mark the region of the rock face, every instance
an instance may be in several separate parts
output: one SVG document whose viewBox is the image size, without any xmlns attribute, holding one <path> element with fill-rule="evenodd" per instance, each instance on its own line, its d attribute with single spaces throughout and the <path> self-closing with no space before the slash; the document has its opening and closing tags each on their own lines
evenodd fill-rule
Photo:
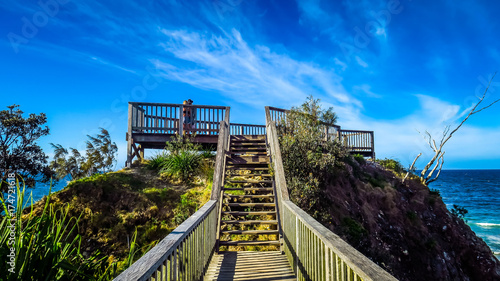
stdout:
<svg viewBox="0 0 500 281">
<path fill-rule="evenodd" d="M 322 223 L 400 280 L 500 280 L 500 264 L 484 241 L 475 234 L 463 221 L 448 211 L 439 194 L 431 191 L 425 186 L 414 180 L 404 183 L 390 171 L 370 162 L 361 164 L 355 162 L 348 164 L 344 172 L 333 175 L 327 179 L 328 185 L 324 191 L 325 211 L 331 216 L 321 219 Z"/>
</svg>

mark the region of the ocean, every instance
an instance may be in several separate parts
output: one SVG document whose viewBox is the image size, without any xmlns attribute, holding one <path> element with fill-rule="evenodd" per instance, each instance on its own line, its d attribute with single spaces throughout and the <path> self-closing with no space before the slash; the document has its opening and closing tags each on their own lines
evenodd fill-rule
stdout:
<svg viewBox="0 0 500 281">
<path fill-rule="evenodd" d="M 464 216 L 467 223 L 476 234 L 484 240 L 498 258 L 500 258 L 500 170 L 443 170 L 438 180 L 430 184 L 429 188 L 439 190 L 445 204 L 450 211 L 455 204 L 468 210 L 468 213 Z"/>
</svg>

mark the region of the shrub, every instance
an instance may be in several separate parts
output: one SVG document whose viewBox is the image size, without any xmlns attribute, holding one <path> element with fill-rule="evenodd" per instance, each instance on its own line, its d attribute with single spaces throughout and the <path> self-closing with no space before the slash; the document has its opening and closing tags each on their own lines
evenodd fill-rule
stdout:
<svg viewBox="0 0 500 281">
<path fill-rule="evenodd" d="M 468 210 L 464 207 L 462 207 L 458 205 L 454 204 L 452 209 L 451 212 L 452 214 L 458 218 L 466 221 L 467 222 L 465 219 L 465 217 L 468 212 Z"/>
<path fill-rule="evenodd" d="M 405 170 L 403 166 L 399 161 L 393 159 L 389 159 L 388 158 L 384 159 L 379 159 L 375 161 L 380 164 L 382 166 L 387 169 L 389 169 L 397 173 L 403 173 Z"/>
<path fill-rule="evenodd" d="M 160 170 L 163 165 L 167 160 L 168 156 L 166 153 L 162 152 L 163 153 L 159 153 L 149 159 L 146 164 L 146 167 L 151 170 Z"/>
<path fill-rule="evenodd" d="M 353 154 L 353 158 L 361 165 L 363 165 L 367 162 L 366 161 L 363 155 L 359 154 L 355 154 L 354 156 Z"/>
<path fill-rule="evenodd" d="M 180 179 L 183 181 L 189 180 L 192 176 L 196 174 L 199 169 L 201 165 L 202 157 L 198 152 L 194 151 L 183 150 L 175 154 L 169 154 L 162 166 L 160 172 L 165 173 L 169 175 Z"/>
<path fill-rule="evenodd" d="M 321 120 L 326 119 L 334 122 L 334 114 L 331 108 L 327 111 L 322 111 L 319 102 L 311 97 L 299 108 L 294 108 L 287 114 L 287 118 L 279 123 L 278 130 L 281 152 L 283 159 L 283 165 L 288 180 L 288 185 L 291 199 L 301 208 L 305 211 L 310 213 L 316 218 L 322 217 L 325 208 L 319 206 L 323 192 L 326 186 L 326 181 L 330 174 L 332 174 L 335 168 L 343 167 L 343 159 L 347 157 L 347 152 L 339 143 L 330 141 L 325 142 L 323 136 L 324 127 L 321 124 Z"/>
<path fill-rule="evenodd" d="M 154 170 L 159 170 L 160 173 L 164 173 L 174 178 L 179 179 L 182 181 L 190 181 L 192 177 L 198 174 L 203 174 L 206 178 L 210 179 L 211 175 L 209 175 L 213 154 L 210 150 L 202 150 L 201 145 L 193 143 L 192 140 L 195 137 L 183 136 L 172 137 L 172 141 L 166 143 L 165 150 L 151 158 L 147 163 L 147 167 Z"/>
</svg>

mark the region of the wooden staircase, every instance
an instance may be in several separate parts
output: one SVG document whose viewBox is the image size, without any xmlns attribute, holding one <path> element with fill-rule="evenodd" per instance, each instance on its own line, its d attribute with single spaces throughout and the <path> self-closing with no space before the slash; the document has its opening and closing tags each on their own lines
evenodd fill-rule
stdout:
<svg viewBox="0 0 500 281">
<path fill-rule="evenodd" d="M 273 186 L 273 179 L 269 169 L 270 158 L 267 153 L 265 135 L 232 135 L 230 139 L 230 148 L 226 160 L 226 171 L 221 196 L 221 210 L 219 220 L 219 230 L 218 251 L 265 250 L 279 250 L 280 246 L 275 193 Z"/>
</svg>

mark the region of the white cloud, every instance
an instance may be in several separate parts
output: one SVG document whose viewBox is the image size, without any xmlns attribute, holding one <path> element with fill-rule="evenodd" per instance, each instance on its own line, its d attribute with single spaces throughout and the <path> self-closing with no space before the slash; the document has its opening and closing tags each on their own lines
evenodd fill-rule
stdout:
<svg viewBox="0 0 500 281">
<path fill-rule="evenodd" d="M 353 91 L 356 92 L 360 92 L 367 96 L 368 97 L 379 98 L 383 97 L 380 95 L 375 93 L 371 90 L 371 86 L 367 84 L 361 84 L 363 85 L 358 85 L 353 87 Z"/>
<path fill-rule="evenodd" d="M 163 72 L 164 76 L 169 79 L 189 84 L 198 88 L 217 91 L 239 102 L 258 106 L 277 104 L 288 107 L 296 104 L 312 93 L 316 97 L 329 97 L 334 100 L 337 106 L 347 106 L 362 107 L 362 103 L 347 93 L 342 84 L 342 78 L 333 71 L 326 70 L 312 63 L 296 60 L 285 54 L 274 53 L 268 47 L 260 45 L 249 46 L 238 31 L 233 29 L 228 33 L 224 32 L 220 35 L 182 30 L 170 30 L 162 29 L 166 39 L 161 45 L 167 52 L 183 62 L 174 64 L 161 59 L 155 62 Z"/>
<path fill-rule="evenodd" d="M 368 63 L 367 63 L 358 56 L 355 56 L 356 61 L 358 64 L 359 65 L 364 68 L 368 68 L 369 64 L 368 66 Z"/>
<path fill-rule="evenodd" d="M 395 158 L 399 160 L 406 166 L 410 164 L 418 153 L 423 152 L 422 158 L 417 163 L 417 167 L 421 167 L 434 155 L 427 142 L 419 132 L 424 133 L 428 130 L 438 143 L 447 124 L 454 129 L 471 108 L 462 108 L 457 105 L 430 96 L 418 94 L 418 102 L 415 106 L 416 110 L 412 113 L 395 120 L 375 120 L 364 115 L 360 112 L 353 111 L 346 119 L 345 112 L 338 112 L 340 117 L 340 125 L 345 128 L 371 130 L 375 132 L 376 153 L 378 158 Z M 454 161 L 467 161 L 473 159 L 499 159 L 498 140 L 500 136 L 500 129 L 482 128 L 466 124 L 456 132 L 444 148 L 446 152 L 445 160 L 447 164 Z M 479 114 L 471 118 L 481 118 Z"/>
</svg>

